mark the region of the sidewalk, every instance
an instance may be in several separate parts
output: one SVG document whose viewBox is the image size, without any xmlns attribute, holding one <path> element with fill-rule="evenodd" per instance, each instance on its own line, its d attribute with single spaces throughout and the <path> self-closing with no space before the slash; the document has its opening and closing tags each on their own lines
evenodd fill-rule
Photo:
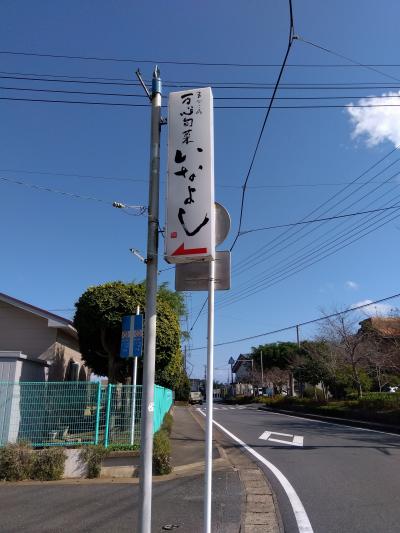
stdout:
<svg viewBox="0 0 400 533">
<path fill-rule="evenodd" d="M 174 419 L 171 437 L 172 455 L 172 463 L 174 468 L 186 465 L 200 463 L 204 464 L 204 457 L 205 453 L 204 446 L 205 435 L 203 430 L 193 417 L 188 407 L 175 406 L 173 415 Z M 213 460 L 220 458 L 219 452 L 214 443 L 213 450 Z"/>
<path fill-rule="evenodd" d="M 138 479 L 133 477 L 89 480 L 68 480 L 56 482 L 44 482 L 8 483 L 0 484 L 0 498 L 6 511 L 0 524 L 0 533 L 61 533 L 67 530 L 71 533 L 107 533 L 112 530 L 121 533 L 132 533 L 136 529 L 139 493 Z M 174 530 L 184 533 L 203 533 L 204 478 L 204 419 L 190 407 L 175 407 L 173 413 L 174 421 L 171 439 L 174 471 L 168 476 L 153 476 L 152 533 Z M 257 466 L 230 441 L 216 431 L 213 452 L 212 533 L 279 533 L 275 518 L 275 509 L 272 503 L 272 494 L 262 473 Z"/>
</svg>

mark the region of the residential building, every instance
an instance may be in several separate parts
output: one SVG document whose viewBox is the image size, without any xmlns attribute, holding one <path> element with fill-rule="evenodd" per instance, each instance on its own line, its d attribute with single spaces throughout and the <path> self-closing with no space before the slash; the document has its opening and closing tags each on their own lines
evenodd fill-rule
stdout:
<svg viewBox="0 0 400 533">
<path fill-rule="evenodd" d="M 80 352 L 77 332 L 70 320 L 0 292 L 0 381 L 42 381 L 87 380 L 90 373 L 89 369 L 84 366 Z"/>
</svg>

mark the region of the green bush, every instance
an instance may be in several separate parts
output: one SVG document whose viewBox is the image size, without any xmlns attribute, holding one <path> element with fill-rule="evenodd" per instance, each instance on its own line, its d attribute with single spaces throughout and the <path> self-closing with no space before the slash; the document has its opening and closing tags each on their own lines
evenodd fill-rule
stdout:
<svg viewBox="0 0 400 533">
<path fill-rule="evenodd" d="M 153 473 L 159 475 L 163 475 L 168 474 L 172 471 L 171 458 L 171 447 L 169 437 L 167 433 L 164 429 L 161 429 L 154 434 L 153 445 Z"/>
<path fill-rule="evenodd" d="M 363 395 L 358 402 L 360 408 L 371 410 L 383 410 L 400 409 L 400 393 L 390 393 L 371 392 Z"/>
<path fill-rule="evenodd" d="M 53 447 L 51 448 L 45 448 L 34 453 L 32 457 L 33 457 L 31 473 L 31 478 L 34 479 L 43 481 L 58 480 L 62 478 L 64 471 L 64 466 L 66 458 L 66 454 L 62 448 Z"/>
<path fill-rule="evenodd" d="M 172 431 L 173 419 L 172 415 L 169 412 L 165 414 L 162 426 L 162 429 L 164 429 L 170 437 Z"/>
<path fill-rule="evenodd" d="M 8 444 L 4 447 L 0 449 L 0 479 L 8 481 L 18 481 L 28 479 L 31 475 L 33 459 L 33 452 L 31 447 L 28 443 L 16 443 Z"/>
<path fill-rule="evenodd" d="M 109 452 L 109 448 L 105 448 L 101 445 L 92 445 L 84 448 L 83 447 L 80 453 L 80 456 L 83 461 L 87 463 L 88 468 L 88 472 L 87 477 L 91 479 L 96 478 L 100 477 L 102 461 L 106 456 Z"/>
<path fill-rule="evenodd" d="M 140 449 L 140 445 L 138 444 L 132 444 L 134 445 L 129 444 L 116 443 L 108 445 L 107 449 L 107 453 L 113 451 L 136 451 Z"/>
</svg>

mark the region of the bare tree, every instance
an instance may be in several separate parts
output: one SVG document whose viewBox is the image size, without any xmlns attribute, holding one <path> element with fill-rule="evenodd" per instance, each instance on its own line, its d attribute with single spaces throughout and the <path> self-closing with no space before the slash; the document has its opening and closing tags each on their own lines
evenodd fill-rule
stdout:
<svg viewBox="0 0 400 533">
<path fill-rule="evenodd" d="M 399 373 L 400 369 L 400 337 L 386 334 L 376 329 L 371 325 L 363 325 L 359 333 L 362 337 L 363 348 L 369 361 L 369 372 L 376 382 L 380 392 L 382 391 L 385 386 L 389 384 L 393 375 Z"/>
<path fill-rule="evenodd" d="M 351 375 L 359 397 L 362 397 L 362 370 L 369 369 L 370 359 L 370 352 L 364 341 L 364 336 L 357 333 L 359 321 L 359 316 L 353 313 L 351 317 L 348 313 L 338 312 L 337 316 L 327 316 L 320 326 L 320 333 L 319 337 L 330 346 L 333 361 L 340 366 L 348 366 L 351 370 Z"/>
</svg>

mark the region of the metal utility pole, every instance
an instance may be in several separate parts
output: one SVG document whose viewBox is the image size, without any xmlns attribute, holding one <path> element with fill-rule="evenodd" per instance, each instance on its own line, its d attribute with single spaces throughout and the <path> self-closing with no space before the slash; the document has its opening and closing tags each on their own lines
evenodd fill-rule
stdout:
<svg viewBox="0 0 400 533">
<path fill-rule="evenodd" d="M 156 308 L 157 286 L 158 260 L 159 197 L 160 142 L 161 118 L 161 86 L 160 71 L 156 65 L 153 73 L 151 99 L 152 108 L 151 117 L 150 162 L 147 248 L 146 273 L 146 303 L 143 381 L 143 389 L 141 419 L 141 450 L 139 500 L 138 533 L 151 533 L 152 493 L 152 468 L 153 434 L 154 392 L 156 337 Z"/>
<path fill-rule="evenodd" d="M 212 436 L 213 414 L 213 383 L 214 361 L 214 300 L 215 278 L 215 262 L 213 259 L 209 265 L 209 278 L 208 301 L 208 329 L 207 352 L 207 370 L 206 399 L 207 403 L 206 424 L 205 469 L 205 488 L 204 511 L 204 533 L 211 533 L 211 528 L 212 508 L 211 504 L 212 500 Z"/>
<path fill-rule="evenodd" d="M 264 352 L 260 351 L 260 356 L 261 372 L 261 377 L 262 387 L 264 387 L 264 381 L 263 364 L 263 353 Z"/>
</svg>

